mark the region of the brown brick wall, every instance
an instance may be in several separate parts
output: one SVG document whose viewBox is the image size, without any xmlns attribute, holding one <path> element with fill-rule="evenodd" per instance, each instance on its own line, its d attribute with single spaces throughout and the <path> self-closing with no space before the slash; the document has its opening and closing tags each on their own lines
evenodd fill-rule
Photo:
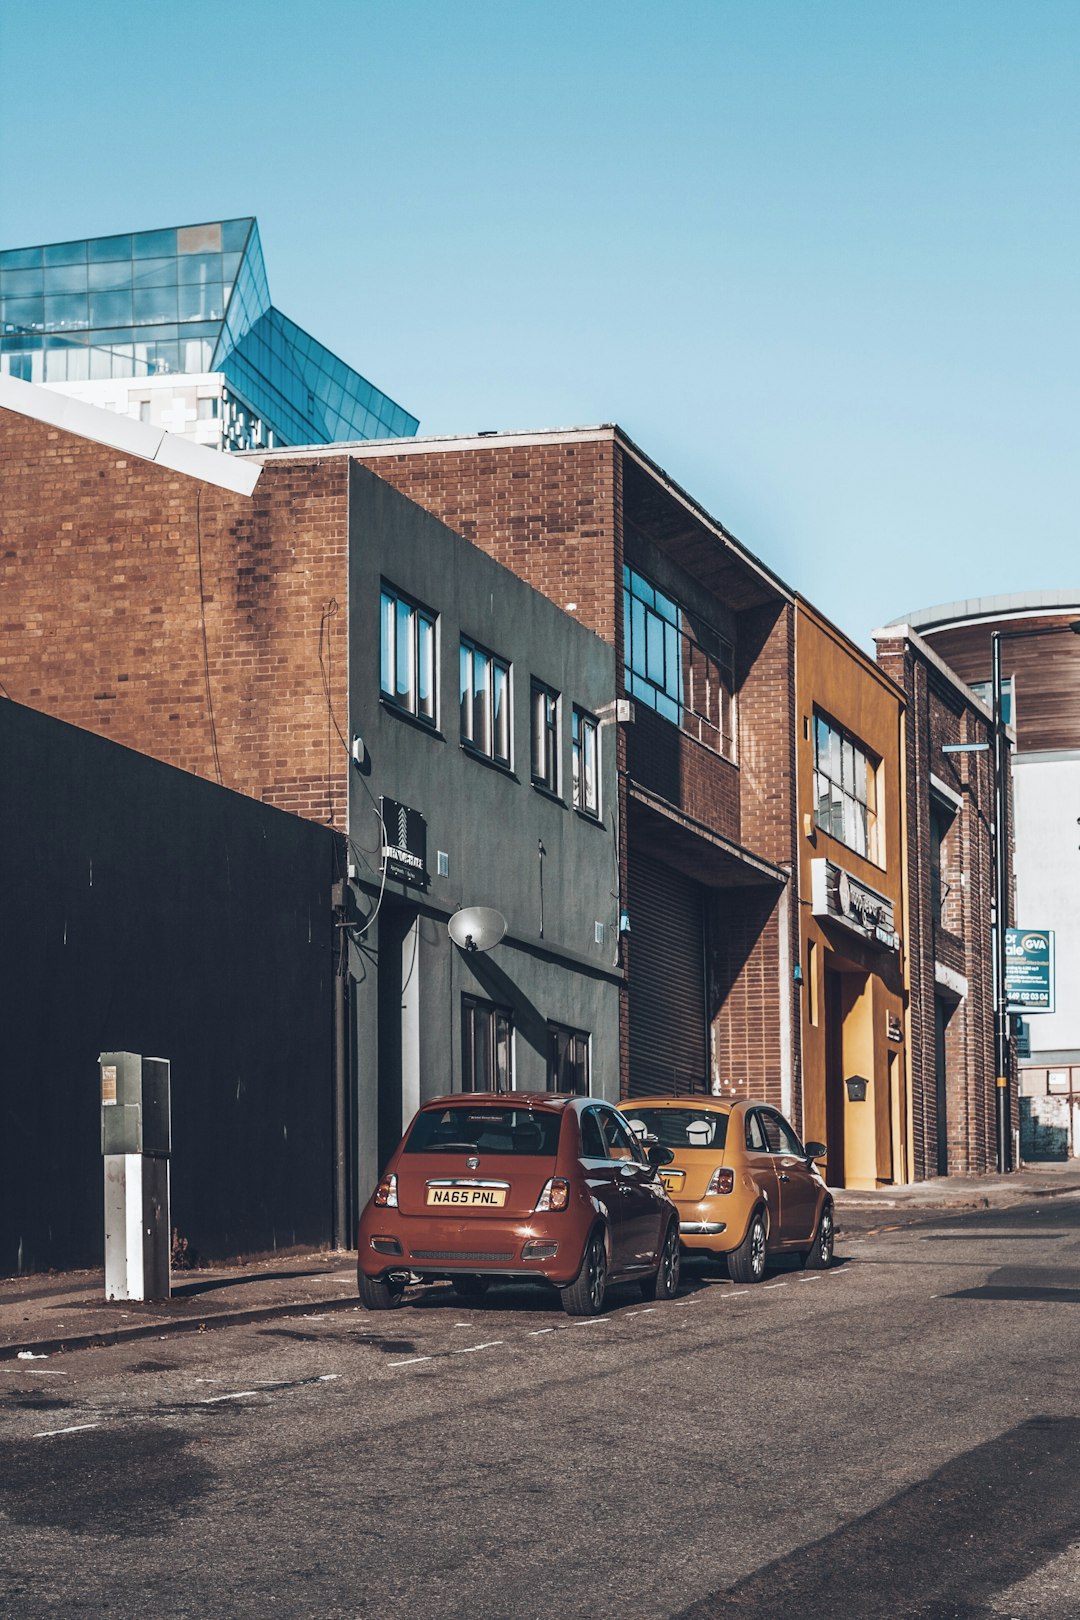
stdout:
<svg viewBox="0 0 1080 1620">
<path fill-rule="evenodd" d="M 903 687 L 907 701 L 907 865 L 909 924 L 909 1030 L 916 1178 L 937 1174 L 938 1144 L 935 1020 L 935 961 L 965 976 L 968 994 L 958 1002 L 946 998 L 953 1010 L 946 1026 L 946 1141 L 949 1173 L 986 1171 L 995 1165 L 994 1111 L 995 1107 L 990 920 L 993 888 L 991 833 L 993 809 L 990 753 L 944 754 L 944 745 L 990 741 L 990 723 L 956 691 L 910 643 L 900 638 L 878 643 L 878 664 Z M 931 772 L 963 800 L 943 842 L 941 856 L 942 916 L 934 917 L 931 890 Z"/>
<path fill-rule="evenodd" d="M 390 456 L 353 452 L 379 476 L 481 548 L 564 609 L 575 603 L 574 617 L 616 646 L 621 592 L 612 588 L 622 571 L 621 453 L 610 439 L 548 445 L 493 445 L 489 448 L 433 450 Z"/>
<path fill-rule="evenodd" d="M 781 994 L 779 905 L 776 890 L 755 887 L 714 892 L 709 912 L 709 991 L 713 1033 L 714 1062 L 724 1085 L 724 1096 L 763 1099 L 781 1107 L 784 1101 L 778 1038 Z"/>
<path fill-rule="evenodd" d="M 266 468 L 251 500 L 8 411 L 0 411 L 0 585 L 4 606 L 0 644 L 0 680 L 14 699 L 212 780 L 317 820 L 344 826 L 346 757 L 330 719 L 320 664 L 320 640 L 336 718 L 344 730 L 346 711 L 346 459 L 274 463 Z"/>
</svg>

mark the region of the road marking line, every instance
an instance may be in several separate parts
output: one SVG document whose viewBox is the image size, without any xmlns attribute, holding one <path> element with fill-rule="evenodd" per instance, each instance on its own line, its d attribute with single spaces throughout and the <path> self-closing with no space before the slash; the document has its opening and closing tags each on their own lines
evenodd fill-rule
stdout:
<svg viewBox="0 0 1080 1620">
<path fill-rule="evenodd" d="M 699 1299 L 694 1298 L 678 1301 L 676 1302 L 679 1306 L 684 1307 L 700 1303 Z"/>
<path fill-rule="evenodd" d="M 411 1365 L 434 1359 L 430 1356 L 421 1356 L 386 1364 L 393 1368 Z"/>
<path fill-rule="evenodd" d="M 593 1317 L 574 1321 L 566 1325 L 569 1326 L 610 1325 L 610 1318 L 598 1317 Z"/>
<path fill-rule="evenodd" d="M 462 1354 L 471 1353 L 489 1348 L 501 1346 L 505 1341 L 490 1341 L 474 1346 L 456 1349 L 453 1353 L 458 1354 Z"/>
<path fill-rule="evenodd" d="M 787 1286 L 787 1282 L 779 1282 L 769 1285 L 765 1285 L 764 1291 Z"/>
<path fill-rule="evenodd" d="M 633 1312 L 627 1313 L 628 1319 L 644 1314 L 649 1314 L 654 1313 L 657 1308 L 655 1307 L 649 1307 Z"/>
<path fill-rule="evenodd" d="M 27 1369 L 19 1369 L 20 1372 L 28 1372 L 34 1376 L 58 1376 L 65 1377 L 69 1376 L 68 1372 L 57 1369 L 41 1369 L 29 1368 Z"/>
<path fill-rule="evenodd" d="M 319 1375 L 318 1381 L 333 1381 L 338 1379 L 342 1376 L 338 1374 L 329 1374 L 327 1375 Z"/>
<path fill-rule="evenodd" d="M 234 1392 L 213 1397 L 207 1399 L 201 1404 L 211 1404 L 253 1396 L 262 1391 L 252 1390 Z"/>
<path fill-rule="evenodd" d="M 77 1425 L 52 1431 L 43 1431 L 38 1433 L 33 1436 L 35 1438 L 45 1438 L 90 1429 L 94 1429 L 102 1425 L 97 1422 Z"/>
<path fill-rule="evenodd" d="M 741 1297 L 746 1294 L 750 1290 L 743 1289 L 722 1297 L 733 1298 Z"/>
<path fill-rule="evenodd" d="M 552 1333 L 558 1331 L 553 1327 L 549 1327 L 539 1330 L 529 1330 L 528 1336 L 538 1336 L 544 1334 Z"/>
</svg>

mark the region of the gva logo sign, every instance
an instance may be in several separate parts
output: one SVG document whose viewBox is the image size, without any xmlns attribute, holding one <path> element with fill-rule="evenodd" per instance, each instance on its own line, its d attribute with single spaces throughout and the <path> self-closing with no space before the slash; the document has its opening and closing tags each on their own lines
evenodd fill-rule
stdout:
<svg viewBox="0 0 1080 1620">
<path fill-rule="evenodd" d="M 1048 936 L 1044 934 L 1028 934 L 1019 939 L 1013 938 L 1008 940 L 1006 947 L 1006 955 L 1013 957 L 1019 957 L 1038 954 L 1048 954 L 1050 949 Z"/>
</svg>

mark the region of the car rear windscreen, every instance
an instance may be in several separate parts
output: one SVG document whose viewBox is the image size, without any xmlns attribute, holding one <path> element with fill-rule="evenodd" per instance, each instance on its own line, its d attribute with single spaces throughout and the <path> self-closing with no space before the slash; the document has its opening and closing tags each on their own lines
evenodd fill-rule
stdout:
<svg viewBox="0 0 1080 1620">
<path fill-rule="evenodd" d="M 653 1109 L 624 1107 L 623 1112 L 632 1126 L 639 1122 L 644 1124 L 647 1133 L 655 1136 L 661 1145 L 673 1148 L 721 1149 L 725 1146 L 729 1114 L 725 1112 L 688 1107 Z"/>
<path fill-rule="evenodd" d="M 471 1107 L 467 1105 L 453 1105 L 445 1108 L 425 1110 L 418 1115 L 404 1148 L 405 1153 L 469 1152 L 505 1155 L 555 1157 L 562 1114 L 509 1107 Z"/>
</svg>

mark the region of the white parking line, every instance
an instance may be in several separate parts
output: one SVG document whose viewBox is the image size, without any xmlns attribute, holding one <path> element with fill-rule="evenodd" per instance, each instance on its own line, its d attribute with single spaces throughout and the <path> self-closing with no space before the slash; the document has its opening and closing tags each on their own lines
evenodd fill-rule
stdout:
<svg viewBox="0 0 1080 1620">
<path fill-rule="evenodd" d="M 225 1394 L 209 1398 L 200 1404 L 213 1404 L 231 1400 L 239 1399 L 258 1394 L 261 1391 L 255 1390 L 248 1390 Z"/>
<path fill-rule="evenodd" d="M 489 1341 L 478 1345 L 456 1349 L 453 1354 L 466 1354 L 487 1349 L 487 1348 L 498 1347 L 502 1345 L 505 1341 Z"/>
<path fill-rule="evenodd" d="M 38 1433 L 33 1436 L 35 1438 L 44 1438 L 81 1431 L 82 1430 L 92 1429 L 102 1426 L 98 1423 L 88 1423 L 86 1424 L 76 1425 L 52 1431 L 43 1431 Z"/>
<path fill-rule="evenodd" d="M 750 1290 L 743 1289 L 727 1295 L 722 1295 L 719 1297 L 728 1298 L 732 1298 L 743 1297 Z"/>
<path fill-rule="evenodd" d="M 553 1333 L 557 1331 L 553 1326 L 538 1330 L 529 1330 L 528 1336 L 537 1336 L 550 1333 Z"/>
<path fill-rule="evenodd" d="M 393 1368 L 417 1364 L 421 1362 L 425 1362 L 434 1359 L 430 1356 L 421 1356 L 386 1364 L 390 1367 Z"/>
<path fill-rule="evenodd" d="M 655 1312 L 657 1308 L 655 1307 L 648 1307 L 637 1311 L 627 1313 L 627 1320 L 643 1314 L 651 1314 Z"/>
<path fill-rule="evenodd" d="M 604 1317 L 593 1317 L 573 1321 L 567 1326 L 580 1326 L 611 1325 L 611 1319 Z"/>
<path fill-rule="evenodd" d="M 325 1375 L 319 1375 L 318 1381 L 324 1382 L 329 1381 L 335 1381 L 342 1376 L 338 1374 L 329 1374 Z"/>
<path fill-rule="evenodd" d="M 779 1282 L 769 1285 L 764 1285 L 763 1291 L 767 1291 L 771 1289 L 781 1288 L 787 1286 L 787 1282 Z"/>
</svg>

